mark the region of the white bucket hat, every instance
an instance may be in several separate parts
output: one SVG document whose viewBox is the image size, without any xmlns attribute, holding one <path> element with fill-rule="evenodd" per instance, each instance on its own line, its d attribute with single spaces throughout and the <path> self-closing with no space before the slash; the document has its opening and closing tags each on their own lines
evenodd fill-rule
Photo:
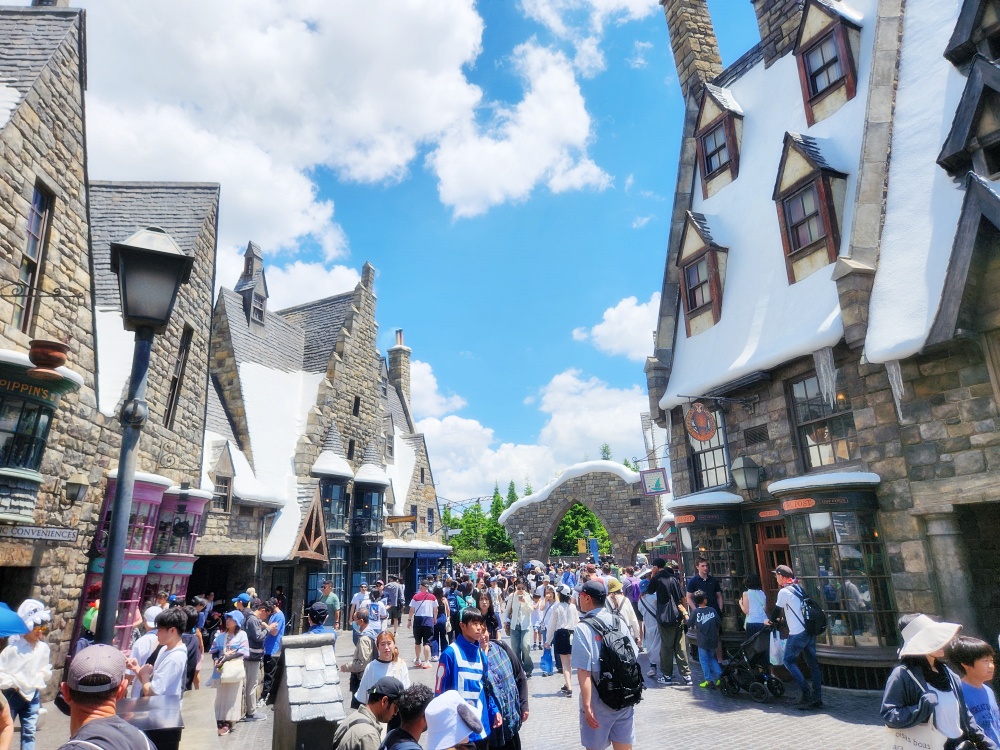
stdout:
<svg viewBox="0 0 1000 750">
<path fill-rule="evenodd" d="M 22 619 L 29 629 L 33 629 L 43 623 L 51 621 L 51 614 L 42 602 L 35 599 L 26 599 L 18 608 L 17 612 L 18 616 Z"/>
<path fill-rule="evenodd" d="M 428 705 L 424 714 L 427 725 L 427 750 L 446 750 L 466 740 L 473 734 L 480 734 L 483 730 L 481 720 L 474 709 L 454 690 L 449 690 L 434 698 Z"/>
<path fill-rule="evenodd" d="M 940 650 L 946 646 L 955 638 L 962 626 L 958 624 L 946 622 L 936 622 L 926 615 L 921 614 L 904 627 L 902 631 L 904 643 L 899 652 L 899 657 L 912 656 L 924 656 Z"/>
</svg>

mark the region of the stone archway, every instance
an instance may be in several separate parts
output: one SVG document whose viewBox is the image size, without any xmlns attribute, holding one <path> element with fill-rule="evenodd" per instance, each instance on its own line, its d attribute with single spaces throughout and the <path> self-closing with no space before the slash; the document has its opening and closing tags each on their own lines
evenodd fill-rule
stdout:
<svg viewBox="0 0 1000 750">
<path fill-rule="evenodd" d="M 610 461 L 595 461 L 571 466 L 555 480 L 537 493 L 521 499 L 505 512 L 500 519 L 513 540 L 521 558 L 547 560 L 553 535 L 563 517 L 572 505 L 578 502 L 592 511 L 609 532 L 613 553 L 620 564 L 632 564 L 643 540 L 656 533 L 660 515 L 657 499 L 643 495 L 639 474 L 620 464 Z M 524 533 L 523 544 L 520 543 L 519 531 Z"/>
</svg>

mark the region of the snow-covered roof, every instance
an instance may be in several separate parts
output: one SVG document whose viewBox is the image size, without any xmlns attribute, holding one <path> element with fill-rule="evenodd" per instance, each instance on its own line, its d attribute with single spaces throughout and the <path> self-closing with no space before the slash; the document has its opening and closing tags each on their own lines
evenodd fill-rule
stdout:
<svg viewBox="0 0 1000 750">
<path fill-rule="evenodd" d="M 852 22 L 855 24 L 860 25 L 864 18 L 863 14 L 847 5 L 843 0 L 814 0 L 819 4 L 832 11 L 843 18 Z"/>
<path fill-rule="evenodd" d="M 742 116 L 744 112 L 730 90 L 725 88 L 708 83 L 705 83 L 705 89 L 722 107 L 737 114 Z"/>
<path fill-rule="evenodd" d="M 869 472 L 832 472 L 823 474 L 808 475 L 785 479 L 772 482 L 768 485 L 768 492 L 775 494 L 799 490 L 804 490 L 851 486 L 876 486 L 881 483 L 881 477 L 877 474 Z"/>
<path fill-rule="evenodd" d="M 366 447 L 362 464 L 355 475 L 355 484 L 371 484 L 386 487 L 390 485 L 390 480 L 381 461 L 376 443 L 373 439 Z"/>
<path fill-rule="evenodd" d="M 34 365 L 30 360 L 27 353 L 14 350 L 0 349 L 0 362 L 33 369 Z M 65 366 L 54 368 L 62 377 L 79 387 L 84 385 L 84 380 L 83 376 Z"/>
<path fill-rule="evenodd" d="M 702 492 L 676 498 L 671 504 L 671 512 L 689 508 L 720 505 L 735 505 L 743 502 L 742 496 L 734 493 L 724 491 L 715 490 Z"/>
<path fill-rule="evenodd" d="M 502 513 L 498 520 L 502 525 L 515 512 L 520 509 L 546 500 L 554 490 L 569 480 L 581 477 L 591 473 L 598 473 L 602 472 L 615 474 L 628 484 L 634 484 L 640 481 L 642 475 L 633 471 L 622 464 L 608 460 L 598 460 L 575 464 L 567 468 L 557 477 L 539 491 L 520 499 L 514 503 Z"/>
<path fill-rule="evenodd" d="M 394 462 L 387 467 L 386 472 L 392 486 L 395 504 L 392 510 L 392 515 L 405 515 L 405 502 L 409 492 L 415 470 L 417 453 L 413 445 L 414 438 L 402 435 L 400 429 L 394 424 L 394 434 L 385 436 L 387 440 L 393 440 L 393 456 Z"/>
<path fill-rule="evenodd" d="M 430 550 L 445 552 L 451 552 L 452 546 L 431 541 L 415 540 L 410 541 L 399 539 L 385 539 L 382 545 L 384 549 Z"/>
<path fill-rule="evenodd" d="M 181 493 L 185 493 L 189 496 L 207 500 L 211 500 L 213 496 L 213 492 L 207 490 L 203 490 L 192 488 L 183 488 L 178 485 L 173 485 L 166 490 L 164 495 L 180 495 Z"/>
<path fill-rule="evenodd" d="M 0 128 L 5 126 L 21 101 L 21 94 L 15 89 L 7 84 L 6 82 L 0 81 Z"/>
<path fill-rule="evenodd" d="M 741 105 L 746 118 L 740 150 L 740 177 L 706 199 L 696 183 L 690 210 L 705 216 L 716 242 L 729 248 L 719 322 L 703 332 L 687 337 L 683 318 L 678 315 L 671 373 L 659 407 L 667 410 L 732 381 L 760 370 L 766 370 L 840 342 L 844 329 L 832 263 L 795 284 L 789 284 L 776 206 L 771 194 L 787 133 L 808 134 L 810 140 L 800 139 L 795 142 L 835 170 L 847 173 L 844 215 L 840 223 L 841 251 L 847 251 L 853 223 L 858 157 L 864 132 L 867 97 L 859 94 L 830 117 L 810 127 L 806 121 L 796 58 L 786 54 L 766 69 L 762 59 L 728 86 L 733 96 Z M 857 91 L 866 92 L 871 71 L 875 23 L 862 26 Z M 877 0 L 854 0 L 853 5 L 864 17 L 873 18 Z"/>
<path fill-rule="evenodd" d="M 99 411 L 106 416 L 115 416 L 118 405 L 123 398 L 130 373 L 134 347 L 134 334 L 125 330 L 121 309 L 110 309 L 97 307 L 94 316 L 97 338 L 97 357 L 98 367 L 97 378 Z"/>
<path fill-rule="evenodd" d="M 894 113 L 885 218 L 879 249 L 879 260 L 870 299 L 865 355 L 868 362 L 887 362 L 906 358 L 922 350 L 939 307 L 954 240 L 955 230 L 965 193 L 933 159 L 947 137 L 967 80 L 942 54 L 929 54 L 927 50 L 945 50 L 962 4 L 937 0 L 909 0 L 905 17 Z"/>
<path fill-rule="evenodd" d="M 236 443 L 210 430 L 206 430 L 203 451 L 205 462 L 202 472 L 202 485 L 203 489 L 214 488 L 214 483 L 209 474 L 215 463 L 211 458 L 219 453 L 212 448 L 219 448 L 228 452 L 233 468 L 234 474 L 232 478 L 232 494 L 242 502 L 270 507 L 284 507 L 285 497 L 258 480 L 248 460 Z"/>
<path fill-rule="evenodd" d="M 140 482 L 151 484 L 160 485 L 166 488 L 171 487 L 174 483 L 172 479 L 164 476 L 151 473 L 141 472 L 134 472 L 134 480 Z M 107 472 L 108 479 L 113 479 L 117 480 L 119 466 L 116 466 Z"/>
<path fill-rule="evenodd" d="M 312 476 L 320 476 L 352 479 L 354 476 L 353 469 L 346 459 L 339 431 L 335 422 L 331 421 L 329 429 L 321 451 L 310 472 Z"/>
</svg>

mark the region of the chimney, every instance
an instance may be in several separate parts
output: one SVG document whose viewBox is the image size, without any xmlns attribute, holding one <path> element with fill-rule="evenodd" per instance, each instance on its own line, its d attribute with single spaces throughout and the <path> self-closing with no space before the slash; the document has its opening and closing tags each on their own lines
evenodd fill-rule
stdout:
<svg viewBox="0 0 1000 750">
<path fill-rule="evenodd" d="M 804 0 L 751 0 L 757 18 L 766 68 L 792 50 L 801 20 Z"/>
<path fill-rule="evenodd" d="M 707 0 L 659 0 L 663 6 L 682 94 L 686 99 L 689 94 L 699 95 L 704 85 L 720 74 L 723 70 L 716 37 L 707 5 Z"/>
<path fill-rule="evenodd" d="M 403 329 L 396 329 L 396 345 L 388 350 L 388 375 L 390 384 L 401 391 L 408 403 L 410 399 L 410 369 L 411 349 L 405 346 L 403 342 Z"/>
</svg>

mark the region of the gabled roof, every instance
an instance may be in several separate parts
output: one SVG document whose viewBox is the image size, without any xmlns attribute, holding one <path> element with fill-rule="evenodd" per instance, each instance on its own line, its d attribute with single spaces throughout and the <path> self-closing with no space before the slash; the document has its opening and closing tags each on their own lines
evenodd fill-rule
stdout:
<svg viewBox="0 0 1000 750">
<path fill-rule="evenodd" d="M 305 338 L 302 330 L 296 325 L 272 313 L 268 312 L 264 329 L 252 330 L 247 322 L 243 307 L 243 298 L 235 292 L 224 288 L 220 290 L 218 304 L 225 306 L 236 363 L 256 363 L 270 368 L 291 372 L 301 370 Z"/>
<path fill-rule="evenodd" d="M 17 91 L 23 98 L 31 88 L 39 75 L 74 25 L 79 22 L 81 26 L 79 55 L 81 60 L 80 83 L 85 89 L 86 79 L 85 12 L 78 8 L 24 8 L 0 7 L 0 80 Z"/>
<path fill-rule="evenodd" d="M 1000 197 L 989 182 L 970 171 L 966 177 L 967 188 L 948 265 L 940 302 L 932 325 L 924 346 L 948 341 L 954 337 L 972 263 L 981 221 L 984 218 L 1000 230 Z"/>
<path fill-rule="evenodd" d="M 258 282 L 264 275 L 262 262 L 263 256 L 260 247 L 255 243 L 250 240 L 243 257 L 250 256 L 256 261 L 253 265 L 254 271 L 250 274 L 242 273 L 234 287 L 234 291 L 241 293 L 245 290 L 255 288 Z M 267 296 L 266 286 L 266 278 L 264 278 L 265 296 Z"/>
<path fill-rule="evenodd" d="M 962 65 L 969 60 L 976 54 L 977 48 L 973 36 L 976 28 L 981 18 L 981 12 L 987 0 L 964 0 L 955 28 L 943 55 L 955 65 Z"/>
<path fill-rule="evenodd" d="M 859 29 L 862 16 L 851 9 L 847 8 L 841 0 L 805 0 L 798 31 L 797 32 L 793 51 L 797 53 L 801 44 L 806 25 L 808 15 L 811 8 L 815 8 L 835 21 L 842 20 Z"/>
<path fill-rule="evenodd" d="M 110 269 L 110 243 L 123 240 L 142 227 L 156 226 L 162 228 L 173 238 L 184 253 L 191 256 L 196 256 L 196 241 L 204 229 L 205 222 L 218 205 L 220 186 L 215 183 L 127 182 L 111 182 L 91 181 L 89 187 L 91 226 L 91 250 L 94 266 L 95 299 L 97 306 L 120 310 L 120 301 L 117 277 Z"/>
<path fill-rule="evenodd" d="M 786 132 L 772 199 L 777 201 L 781 192 L 780 185 L 786 162 L 792 149 L 797 152 L 818 172 L 823 172 L 841 177 L 848 176 L 832 167 L 826 160 L 821 151 L 819 142 L 810 136 L 790 132 Z"/>
<path fill-rule="evenodd" d="M 350 479 L 354 478 L 354 473 L 350 465 L 347 461 L 340 434 L 335 421 L 331 420 L 331 423 L 319 455 L 310 472 L 314 476 L 340 477 Z"/>
<path fill-rule="evenodd" d="M 279 316 L 302 331 L 304 335 L 304 344 L 302 368 L 311 372 L 325 372 L 339 335 L 352 308 L 353 291 L 277 311 L 267 317 L 270 323 L 274 316 Z"/>
<path fill-rule="evenodd" d="M 936 162 L 951 174 L 966 172 L 971 168 L 972 163 L 971 154 L 965 149 L 975 127 L 984 90 L 988 88 L 1000 94 L 1000 66 L 977 54 L 976 56 L 948 135 Z"/>
<path fill-rule="evenodd" d="M 729 89 L 707 83 L 704 88 L 707 95 L 711 96 L 722 109 L 732 112 L 743 117 L 744 112 Z"/>
<path fill-rule="evenodd" d="M 706 217 L 700 213 L 687 211 L 685 223 L 681 239 L 681 249 L 678 253 L 675 263 L 680 267 L 688 262 L 692 254 L 684 252 L 688 247 L 688 232 L 693 230 L 701 241 L 703 246 L 726 253 L 729 249 L 720 245 L 714 239 Z M 700 248 L 694 251 L 700 255 Z"/>
<path fill-rule="evenodd" d="M 229 441 L 238 444 L 231 417 L 226 408 L 220 392 L 220 386 L 217 377 L 213 375 L 210 379 L 209 387 L 207 391 L 206 416 L 205 429 L 214 432 Z"/>
</svg>

